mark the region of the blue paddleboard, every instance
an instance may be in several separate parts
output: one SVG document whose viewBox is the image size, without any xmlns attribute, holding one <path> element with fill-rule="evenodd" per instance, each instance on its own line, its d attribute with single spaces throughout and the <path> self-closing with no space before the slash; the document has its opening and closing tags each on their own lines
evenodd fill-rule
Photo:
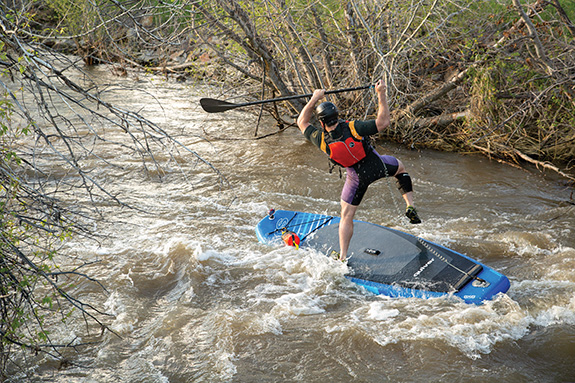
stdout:
<svg viewBox="0 0 575 383">
<path fill-rule="evenodd" d="M 348 251 L 347 264 L 350 270 L 346 277 L 371 292 L 392 297 L 410 297 L 427 298 L 454 295 L 468 303 L 479 304 L 509 290 L 510 283 L 507 277 L 488 267 L 464 255 L 442 246 L 401 231 L 362 221 L 354 221 L 354 233 Z M 339 217 L 294 211 L 279 210 L 271 212 L 256 225 L 256 234 L 260 242 L 272 245 L 283 243 L 281 237 L 286 230 L 295 233 L 300 241 L 300 247 L 314 249 L 329 256 L 339 249 Z"/>
</svg>

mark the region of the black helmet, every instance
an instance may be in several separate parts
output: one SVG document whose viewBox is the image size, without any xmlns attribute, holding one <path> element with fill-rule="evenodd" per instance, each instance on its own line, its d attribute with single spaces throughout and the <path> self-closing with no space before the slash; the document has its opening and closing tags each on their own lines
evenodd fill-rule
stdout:
<svg viewBox="0 0 575 383">
<path fill-rule="evenodd" d="M 338 111 L 336 107 L 333 103 L 329 102 L 322 102 L 316 109 L 316 113 L 319 120 L 323 122 L 327 126 L 331 126 L 335 124 L 338 120 Z"/>
</svg>

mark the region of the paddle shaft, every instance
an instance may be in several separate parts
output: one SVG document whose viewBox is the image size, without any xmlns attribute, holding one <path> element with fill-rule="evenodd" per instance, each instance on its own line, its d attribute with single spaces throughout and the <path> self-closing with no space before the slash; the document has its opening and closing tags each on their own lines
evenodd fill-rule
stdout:
<svg viewBox="0 0 575 383">
<path fill-rule="evenodd" d="M 275 102 L 301 98 L 311 97 L 314 93 L 308 93 L 310 94 L 299 95 L 287 96 L 273 99 L 256 101 L 240 104 L 235 105 L 242 106 L 255 105 L 265 103 Z M 325 94 L 332 94 L 346 92 L 361 90 L 366 89 L 374 85 L 364 85 L 366 86 L 355 87 L 336 90 L 326 91 Z"/>
<path fill-rule="evenodd" d="M 311 97 L 313 93 L 308 94 L 288 96 L 266 100 L 262 100 L 244 103 L 236 104 L 218 100 L 206 98 L 200 100 L 200 103 L 206 112 L 214 113 L 215 112 L 221 112 L 239 107 L 255 105 L 302 98 Z M 331 94 L 354 91 L 361 90 L 373 87 L 373 85 L 366 85 L 362 86 L 335 90 L 326 91 L 325 94 Z"/>
</svg>

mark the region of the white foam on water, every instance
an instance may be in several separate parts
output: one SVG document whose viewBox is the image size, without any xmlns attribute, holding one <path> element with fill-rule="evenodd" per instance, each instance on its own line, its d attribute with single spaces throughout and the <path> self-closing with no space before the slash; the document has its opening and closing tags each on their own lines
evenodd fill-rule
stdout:
<svg viewBox="0 0 575 383">
<path fill-rule="evenodd" d="M 270 208 L 265 203 L 251 200 L 253 201 L 239 202 L 234 205 L 234 209 L 238 211 L 243 215 L 249 212 L 253 217 L 253 221 L 254 219 L 253 226 L 250 222 L 250 229 L 253 230 L 255 225 L 260 218 L 265 216 L 269 212 Z"/>
<path fill-rule="evenodd" d="M 204 250 L 204 249 L 199 243 L 195 249 L 193 254 L 196 259 L 201 262 L 206 262 L 204 261 L 212 260 L 223 263 L 229 263 L 234 262 L 236 258 L 231 255 L 227 253 L 218 252 L 218 251 L 211 249 Z"/>
<path fill-rule="evenodd" d="M 326 308 L 332 301 L 333 297 L 331 292 L 335 284 L 344 281 L 343 274 L 348 270 L 343 263 L 334 261 L 321 254 L 311 251 L 279 246 L 275 248 L 270 247 L 268 252 L 256 253 L 249 253 L 243 258 L 244 266 L 249 265 L 258 273 L 266 279 L 247 293 L 248 302 L 255 307 L 264 306 L 269 307 L 269 312 L 277 321 L 288 320 L 293 316 L 317 315 L 325 312 Z"/>
<path fill-rule="evenodd" d="M 285 294 L 274 300 L 276 306 L 273 311 L 278 312 L 287 313 L 298 316 L 301 315 L 311 315 L 323 313 L 325 311 L 323 301 L 321 297 L 311 295 L 306 291 L 298 293 Z"/>
<path fill-rule="evenodd" d="M 166 361 L 169 357 L 169 351 L 172 347 L 172 343 L 169 338 L 161 338 L 151 337 L 145 343 L 144 347 L 133 352 L 128 358 L 123 360 L 119 363 L 118 368 L 124 370 L 126 375 L 131 377 L 135 381 L 151 381 L 161 383 L 169 383 L 169 378 L 162 372 L 163 368 L 166 364 Z"/>
<path fill-rule="evenodd" d="M 282 335 L 283 333 L 282 326 L 280 320 L 272 313 L 268 313 L 258 314 L 250 313 L 250 318 L 244 318 L 244 323 L 248 329 L 249 335 L 260 335 L 267 334 Z"/>
<path fill-rule="evenodd" d="M 335 324 L 328 325 L 324 329 L 329 333 L 348 331 L 358 331 L 369 336 L 377 343 L 384 346 L 404 341 L 421 341 L 432 340 L 441 341 L 457 349 L 470 359 L 476 359 L 485 354 L 489 354 L 498 343 L 522 338 L 529 332 L 530 318 L 518 305 L 505 295 L 494 301 L 478 306 L 460 303 L 448 298 L 420 299 L 390 298 L 380 297 L 381 301 L 366 302 L 347 316 L 347 320 L 340 320 Z"/>
<path fill-rule="evenodd" d="M 228 310 L 214 309 L 213 311 L 205 312 L 194 311 L 188 312 L 191 316 L 183 326 L 172 334 L 173 342 L 178 344 L 172 350 L 178 354 L 172 356 L 184 362 L 185 370 L 189 370 L 189 375 L 204 381 L 230 381 L 235 374 L 237 369 L 234 362 L 236 358 L 234 350 L 234 335 L 233 326 L 241 320 L 241 316 L 236 310 Z"/>
<path fill-rule="evenodd" d="M 536 315 L 533 321 L 534 324 L 540 326 L 544 327 L 548 327 L 556 325 L 566 325 L 571 326 L 575 325 L 575 292 L 571 298 L 568 306 L 559 306 L 555 305 L 547 309 L 543 310 Z"/>
<path fill-rule="evenodd" d="M 404 341 L 421 341 L 430 340 L 441 341 L 460 350 L 462 354 L 471 359 L 476 359 L 492 352 L 498 344 L 521 339 L 532 332 L 534 328 L 554 326 L 575 326 L 575 283 L 564 281 L 527 281 L 511 285 L 512 289 L 521 290 L 532 289 L 532 296 L 542 300 L 538 306 L 527 309 L 509 296 L 504 294 L 481 305 L 469 305 L 450 298 L 418 299 L 376 297 L 374 302 L 367 294 L 364 303 L 355 302 L 359 307 L 348 314 L 345 320 L 340 319 L 325 326 L 325 331 L 331 333 L 351 331 L 366 334 L 379 344 L 385 346 Z M 567 297 L 567 303 L 550 306 L 541 295 L 544 289 L 564 291 L 572 291 Z"/>
<path fill-rule="evenodd" d="M 373 302 L 369 304 L 369 309 L 367 313 L 367 317 L 372 320 L 379 321 L 386 321 L 396 317 L 401 313 L 398 309 L 389 309 L 385 303 L 379 302 Z"/>
<path fill-rule="evenodd" d="M 134 329 L 134 325 L 138 322 L 137 317 L 129 315 L 129 311 L 120 296 L 118 292 L 112 292 L 104 304 L 106 312 L 114 316 L 114 320 L 110 323 L 109 327 L 114 331 L 120 335 L 130 333 Z"/>
<path fill-rule="evenodd" d="M 559 245 L 558 246 L 551 248 L 546 257 L 536 258 L 533 262 L 539 265 L 538 269 L 544 270 L 545 278 L 558 281 L 568 281 L 575 282 L 575 273 L 572 271 L 575 270 L 575 248 Z"/>
</svg>

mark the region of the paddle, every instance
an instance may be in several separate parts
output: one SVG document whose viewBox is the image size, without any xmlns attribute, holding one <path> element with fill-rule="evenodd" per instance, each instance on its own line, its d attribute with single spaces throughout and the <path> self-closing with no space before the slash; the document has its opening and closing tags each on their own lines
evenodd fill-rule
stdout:
<svg viewBox="0 0 575 383">
<path fill-rule="evenodd" d="M 306 94 L 302 95 L 298 95 L 288 96 L 272 99 L 244 103 L 236 104 L 225 101 L 209 98 L 204 98 L 200 99 L 200 104 L 205 111 L 209 113 L 216 113 L 223 112 L 240 107 L 280 101 L 302 98 L 311 97 L 313 94 Z M 358 87 L 348 88 L 336 90 L 326 91 L 325 94 L 332 94 L 366 89 L 374 86 L 372 85 L 365 85 Z"/>
</svg>

